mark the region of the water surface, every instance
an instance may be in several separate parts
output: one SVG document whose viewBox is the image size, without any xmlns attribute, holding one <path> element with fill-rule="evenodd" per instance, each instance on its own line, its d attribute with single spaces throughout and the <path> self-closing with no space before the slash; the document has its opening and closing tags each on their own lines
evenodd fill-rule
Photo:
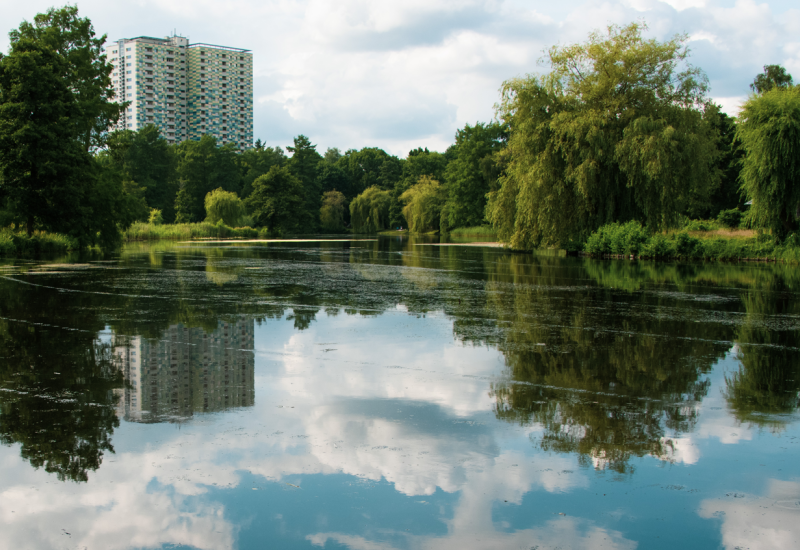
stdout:
<svg viewBox="0 0 800 550">
<path fill-rule="evenodd" d="M 0 548 L 280 548 L 417 549 L 440 548 L 800 548 L 800 434 L 797 411 L 800 387 L 800 275 L 795 267 L 758 264 L 681 264 L 595 260 L 514 254 L 496 248 L 435 246 L 410 238 L 326 242 L 129 244 L 116 255 L 2 261 L 0 271 Z"/>
</svg>

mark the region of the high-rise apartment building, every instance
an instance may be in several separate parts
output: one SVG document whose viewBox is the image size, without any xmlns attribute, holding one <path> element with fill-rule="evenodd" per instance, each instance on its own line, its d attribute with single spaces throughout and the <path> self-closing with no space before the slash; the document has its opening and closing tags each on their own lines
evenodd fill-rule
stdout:
<svg viewBox="0 0 800 550">
<path fill-rule="evenodd" d="M 123 39 L 106 45 L 105 52 L 114 67 L 111 77 L 118 100 L 130 103 L 116 128 L 136 130 L 153 123 L 171 144 L 189 139 L 198 140 L 205 134 L 213 135 L 220 144 L 232 143 L 240 149 L 253 147 L 253 74 L 252 53 L 247 50 L 207 44 L 190 44 L 185 37 L 174 36 L 164 38 L 142 37 Z"/>
</svg>

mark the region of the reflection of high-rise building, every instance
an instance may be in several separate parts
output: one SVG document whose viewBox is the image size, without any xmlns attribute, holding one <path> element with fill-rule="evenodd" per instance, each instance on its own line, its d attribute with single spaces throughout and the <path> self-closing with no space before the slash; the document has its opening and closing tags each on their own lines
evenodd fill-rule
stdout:
<svg viewBox="0 0 800 550">
<path fill-rule="evenodd" d="M 232 323 L 220 321 L 216 330 L 207 334 L 203 329 L 186 327 L 181 324 L 170 326 L 160 339 L 114 336 L 114 358 L 127 383 L 124 389 L 119 390 L 118 414 L 127 420 L 142 422 L 158 422 L 167 419 L 175 420 L 190 416 L 196 412 L 213 412 L 230 408 L 252 406 L 254 402 L 254 359 L 253 348 L 254 320 L 242 317 Z"/>
</svg>

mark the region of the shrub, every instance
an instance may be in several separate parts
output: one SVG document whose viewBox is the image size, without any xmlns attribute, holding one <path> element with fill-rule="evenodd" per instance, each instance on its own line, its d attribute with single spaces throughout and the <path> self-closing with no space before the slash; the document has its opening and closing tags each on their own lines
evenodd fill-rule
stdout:
<svg viewBox="0 0 800 550">
<path fill-rule="evenodd" d="M 737 209 L 731 209 L 729 210 L 725 210 L 720 212 L 717 218 L 720 224 L 727 228 L 738 228 L 740 225 L 743 217 L 743 213 Z"/>
<path fill-rule="evenodd" d="M 594 255 L 611 254 L 639 254 L 647 239 L 647 233 L 638 221 L 630 221 L 624 224 L 612 223 L 601 227 L 589 236 L 584 247 L 584 251 Z"/>
<path fill-rule="evenodd" d="M 221 221 L 226 225 L 232 227 L 239 225 L 241 218 L 245 212 L 243 203 L 236 193 L 223 190 L 222 187 L 208 193 L 205 198 L 205 207 L 207 215 L 206 221 L 215 224 Z"/>
<path fill-rule="evenodd" d="M 158 209 L 151 209 L 149 214 L 148 223 L 155 225 L 160 225 L 163 223 L 163 219 L 162 210 Z"/>
</svg>

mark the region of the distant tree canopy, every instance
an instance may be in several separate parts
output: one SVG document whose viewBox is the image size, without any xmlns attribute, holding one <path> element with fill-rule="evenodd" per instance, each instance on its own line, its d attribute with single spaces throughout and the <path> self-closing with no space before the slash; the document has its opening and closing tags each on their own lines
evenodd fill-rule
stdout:
<svg viewBox="0 0 800 550">
<path fill-rule="evenodd" d="M 791 75 L 786 72 L 785 68 L 779 65 L 765 65 L 763 73 L 756 76 L 754 80 L 750 85 L 752 91 L 759 94 L 767 92 L 775 88 L 782 88 L 791 87 L 793 83 L 793 79 Z"/>
<path fill-rule="evenodd" d="M 502 239 L 516 248 L 530 248 L 581 239 L 605 223 L 639 218 L 652 231 L 672 226 L 690 202 L 708 194 L 718 178 L 714 166 L 717 155 L 714 131 L 705 117 L 707 83 L 702 71 L 687 65 L 686 36 L 678 36 L 664 43 L 642 38 L 643 26 L 635 23 L 624 27 L 609 26 L 607 34 L 592 33 L 586 43 L 551 48 L 546 58 L 552 70 L 546 75 L 509 80 L 503 85 L 499 116 L 509 127 L 509 144 L 504 154 L 507 164 L 499 189 L 491 193 L 487 213 Z"/>
</svg>

